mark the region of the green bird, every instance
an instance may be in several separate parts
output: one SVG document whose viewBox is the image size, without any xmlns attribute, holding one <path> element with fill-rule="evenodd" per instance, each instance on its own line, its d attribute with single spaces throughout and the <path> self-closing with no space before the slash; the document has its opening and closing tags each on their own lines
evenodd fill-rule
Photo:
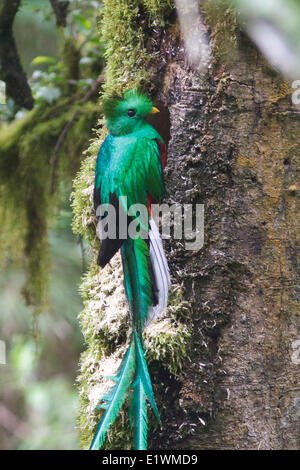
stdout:
<svg viewBox="0 0 300 470">
<path fill-rule="evenodd" d="M 129 90 L 121 97 L 107 98 L 102 105 L 109 133 L 99 150 L 95 171 L 94 206 L 98 222 L 98 231 L 101 242 L 101 246 L 98 257 L 98 264 L 103 268 L 121 248 L 125 290 L 128 301 L 132 325 L 131 341 L 117 374 L 113 379 L 115 384 L 108 394 L 102 398 L 99 406 L 105 410 L 97 429 L 90 450 L 99 449 L 104 443 L 107 432 L 117 416 L 127 396 L 130 396 L 130 420 L 134 433 L 134 449 L 139 450 L 147 449 L 147 431 L 148 427 L 147 408 L 148 400 L 160 424 L 161 420 L 154 396 L 150 376 L 145 358 L 142 334 L 144 328 L 155 318 L 161 315 L 166 309 L 170 284 L 170 277 L 167 263 L 158 229 L 151 215 L 151 204 L 162 199 L 165 193 L 162 171 L 167 159 L 167 149 L 162 137 L 146 120 L 148 115 L 158 112 L 147 95 L 137 90 Z M 137 231 L 131 236 L 130 228 L 131 224 Z M 133 208 L 138 207 L 139 211 L 134 214 Z"/>
</svg>

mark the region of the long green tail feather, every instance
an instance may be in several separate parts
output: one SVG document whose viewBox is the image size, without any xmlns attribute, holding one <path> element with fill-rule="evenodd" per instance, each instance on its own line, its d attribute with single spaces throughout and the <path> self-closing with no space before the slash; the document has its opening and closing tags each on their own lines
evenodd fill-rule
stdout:
<svg viewBox="0 0 300 470">
<path fill-rule="evenodd" d="M 128 391 L 130 387 L 135 370 L 136 364 L 136 342 L 132 337 L 131 343 L 124 357 L 118 374 L 116 378 L 117 382 L 110 394 L 103 398 L 108 404 L 100 406 L 107 408 L 99 424 L 90 448 L 90 450 L 96 450 L 101 448 L 105 440 L 106 434 L 116 418 L 120 409 L 124 402 Z"/>
<path fill-rule="evenodd" d="M 130 416 L 131 424 L 134 429 L 134 450 L 147 450 L 147 440 L 148 424 L 147 407 L 146 396 L 141 378 L 139 377 L 135 382 L 134 386 L 134 390 L 132 396 L 132 400 L 130 410 Z"/>
<path fill-rule="evenodd" d="M 144 355 L 144 351 L 141 344 L 139 337 L 136 331 L 134 331 L 134 336 L 136 344 L 137 369 L 140 378 L 142 382 L 145 393 L 149 401 L 158 420 L 161 426 L 161 421 L 158 409 L 155 400 L 147 364 Z"/>
<path fill-rule="evenodd" d="M 103 445 L 107 432 L 114 421 L 125 399 L 130 387 L 134 388 L 131 398 L 130 414 L 134 430 L 134 441 L 135 449 L 142 450 L 147 449 L 147 399 L 148 399 L 159 422 L 161 424 L 158 408 L 156 404 L 143 348 L 142 333 L 149 309 L 153 302 L 153 296 L 150 272 L 150 261 L 149 248 L 145 240 L 140 238 L 133 240 L 129 238 L 123 245 L 121 249 L 124 273 L 125 286 L 133 323 L 133 332 L 130 346 L 121 365 L 119 373 L 113 380 L 117 381 L 110 394 L 102 399 L 107 402 L 98 406 L 104 408 L 105 412 L 100 422 L 91 446 L 90 450 L 99 449 Z M 135 373 L 134 383 L 131 382 Z"/>
<path fill-rule="evenodd" d="M 153 300 L 152 297 L 153 295 L 151 286 L 150 267 L 150 257 L 148 245 L 143 239 L 139 238 L 135 240 L 129 239 L 122 247 L 122 257 L 124 272 L 125 287 L 135 327 L 140 333 L 147 318 L 148 312 Z"/>
</svg>

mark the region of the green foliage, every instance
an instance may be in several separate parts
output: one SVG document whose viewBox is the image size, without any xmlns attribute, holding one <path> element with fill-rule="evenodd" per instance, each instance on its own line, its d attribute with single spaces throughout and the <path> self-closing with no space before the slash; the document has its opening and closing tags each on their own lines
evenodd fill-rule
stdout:
<svg viewBox="0 0 300 470">
<path fill-rule="evenodd" d="M 50 56 L 57 59 L 57 48 L 59 40 L 56 34 L 56 28 L 54 15 L 52 11 L 51 5 L 49 0 L 22 0 L 21 4 L 14 22 L 14 35 L 16 40 L 17 48 L 21 58 L 22 64 L 28 77 L 30 77 L 35 67 L 32 62 L 36 56 Z"/>
<path fill-rule="evenodd" d="M 66 381 L 61 375 L 54 375 L 44 380 L 37 380 L 35 375 L 39 371 L 36 350 L 36 345 L 28 337 L 19 335 L 15 337 L 10 348 L 9 361 L 14 381 L 14 389 L 22 393 L 23 401 L 23 406 L 27 414 L 26 420 L 27 432 L 22 441 L 16 442 L 16 446 L 19 450 L 26 449 L 61 449 L 76 448 L 76 432 L 72 420 L 75 416 L 77 403 L 77 397 L 75 391 L 69 381 Z M 70 430 L 68 437 L 65 431 L 66 427 Z"/>
<path fill-rule="evenodd" d="M 144 3 L 145 7 L 150 14 L 162 24 L 164 24 L 164 16 L 168 11 L 173 9 L 174 8 L 174 4 L 173 0 L 145 0 Z"/>
<path fill-rule="evenodd" d="M 80 171 L 75 178 L 73 186 L 72 201 L 72 206 L 74 214 L 73 223 L 73 229 L 75 233 L 86 238 L 89 243 L 97 243 L 95 239 L 96 220 L 94 215 L 94 211 L 92 202 L 94 179 L 95 158 L 88 157 L 82 162 Z M 98 148 L 98 142 L 94 140 L 89 149 L 89 152 L 93 153 L 93 156 L 96 155 Z"/>
<path fill-rule="evenodd" d="M 66 96 L 74 93 L 78 90 L 85 93 L 92 85 L 103 67 L 102 51 L 97 34 L 95 9 L 100 6 L 100 2 L 84 0 L 80 2 L 74 1 L 70 2 L 66 28 L 60 28 L 59 35 L 55 29 L 55 18 L 49 0 L 36 1 L 32 0 L 24 0 L 16 18 L 15 33 L 18 49 L 24 52 L 23 60 L 35 101 L 35 106 L 54 103 L 62 96 Z M 0 106 L 0 121 L 12 120 L 20 110 L 11 102 L 8 110 L 6 106 Z M 35 41 L 33 44 L 28 34 L 29 29 L 34 31 Z M 34 56 L 34 51 L 42 53 Z M 40 50 L 35 44 L 40 44 Z"/>
<path fill-rule="evenodd" d="M 56 59 L 52 57 L 46 56 L 37 56 L 32 62 L 33 65 L 48 64 L 54 64 L 56 63 Z"/>
</svg>

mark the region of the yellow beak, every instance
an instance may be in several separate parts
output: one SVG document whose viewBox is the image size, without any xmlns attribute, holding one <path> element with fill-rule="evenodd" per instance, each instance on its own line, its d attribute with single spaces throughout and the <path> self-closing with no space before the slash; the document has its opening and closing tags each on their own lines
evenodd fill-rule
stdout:
<svg viewBox="0 0 300 470">
<path fill-rule="evenodd" d="M 160 112 L 158 108 L 154 107 L 152 107 L 151 114 L 155 114 Z"/>
</svg>

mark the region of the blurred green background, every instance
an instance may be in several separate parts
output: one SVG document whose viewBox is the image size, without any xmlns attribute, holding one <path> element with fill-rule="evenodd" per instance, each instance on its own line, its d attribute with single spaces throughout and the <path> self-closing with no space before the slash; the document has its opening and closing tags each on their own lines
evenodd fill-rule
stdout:
<svg viewBox="0 0 300 470">
<path fill-rule="evenodd" d="M 75 381 L 79 356 L 83 348 L 83 339 L 81 335 L 77 317 L 82 308 L 81 300 L 77 290 L 83 270 L 83 263 L 81 245 L 71 231 L 72 214 L 69 203 L 70 186 L 61 202 L 56 224 L 49 234 L 51 261 L 50 290 L 48 304 L 35 323 L 31 307 L 26 306 L 21 290 L 25 280 L 25 274 L 20 268 L 16 268 L 8 258 L 0 274 L 0 339 L 6 343 L 6 365 L 0 364 L 0 449 L 76 449 L 78 445 L 76 426 L 77 395 Z M 38 56 L 58 57 L 59 44 L 55 19 L 48 0 L 24 0 L 16 18 L 14 28 L 19 54 L 29 79 L 36 69 L 46 70 L 46 66 L 32 64 L 33 59 Z M 7 108 L 13 108 L 13 103 L 8 103 Z M 4 107 L 1 108 L 6 119 Z"/>
<path fill-rule="evenodd" d="M 0 420 L 1 426 L 0 449 L 77 449 L 76 417 L 77 395 L 75 385 L 75 379 L 79 355 L 83 347 L 83 343 L 76 315 L 81 311 L 81 302 L 77 289 L 82 271 L 82 260 L 80 248 L 70 228 L 71 211 L 67 204 L 61 211 L 58 223 L 49 235 L 51 246 L 51 261 L 52 265 L 50 283 L 49 308 L 38 317 L 38 334 L 35 338 L 35 326 L 30 308 L 25 305 L 21 290 L 24 280 L 24 273 L 9 264 L 0 277 L 0 323 L 1 339 L 6 342 L 6 365 L 0 365 L 1 374 L 0 391 Z"/>
</svg>

